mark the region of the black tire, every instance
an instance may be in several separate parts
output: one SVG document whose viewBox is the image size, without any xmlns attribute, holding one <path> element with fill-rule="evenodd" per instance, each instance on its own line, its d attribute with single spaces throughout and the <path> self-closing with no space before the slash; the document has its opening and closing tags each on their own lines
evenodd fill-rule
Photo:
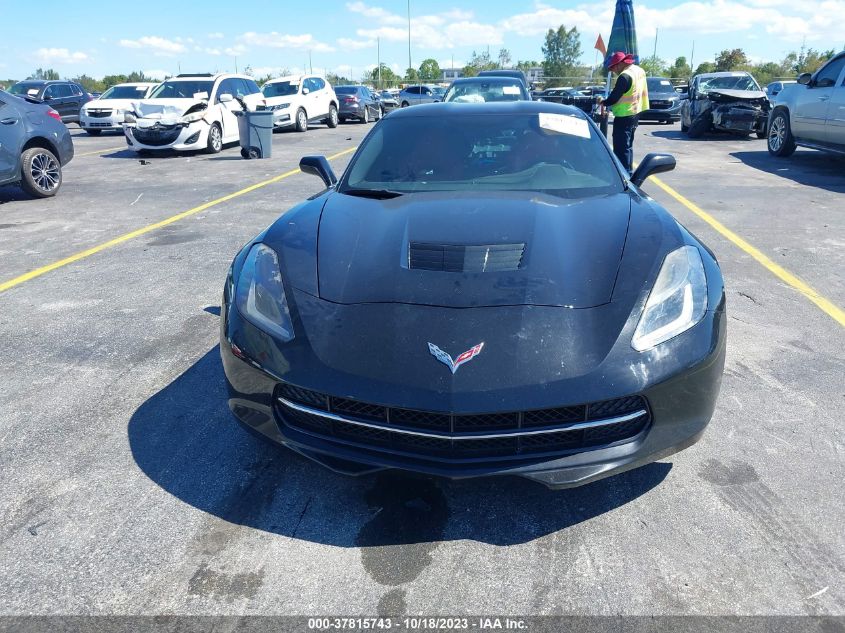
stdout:
<svg viewBox="0 0 845 633">
<path fill-rule="evenodd" d="M 303 108 L 298 108 L 296 115 L 295 130 L 298 132 L 307 132 L 307 114 Z"/>
<path fill-rule="evenodd" d="M 337 128 L 339 121 L 338 114 L 336 106 L 332 104 L 330 107 L 328 118 L 326 123 L 329 128 Z"/>
<path fill-rule="evenodd" d="M 686 133 L 689 138 L 696 139 L 701 137 L 710 129 L 710 121 L 708 117 L 700 117 L 692 121 Z"/>
<path fill-rule="evenodd" d="M 223 144 L 222 129 L 218 123 L 213 123 L 209 131 L 207 143 L 206 152 L 210 154 L 217 154 L 222 150 Z"/>
<path fill-rule="evenodd" d="M 681 132 L 683 133 L 687 133 L 689 128 L 689 127 L 682 123 L 681 124 Z"/>
<path fill-rule="evenodd" d="M 98 129 L 85 129 L 86 133 L 91 136 L 98 136 L 101 134 L 102 130 Z"/>
<path fill-rule="evenodd" d="M 251 159 L 250 151 L 244 148 L 240 149 L 240 154 L 243 159 Z"/>
<path fill-rule="evenodd" d="M 401 106 L 403 108 L 410 106 L 408 105 L 410 104 L 406 101 L 402 101 Z"/>
<path fill-rule="evenodd" d="M 778 109 L 772 117 L 767 132 L 767 147 L 770 154 L 777 157 L 787 157 L 792 155 L 796 148 L 795 140 L 791 132 L 791 128 L 787 111 L 784 109 Z"/>
<path fill-rule="evenodd" d="M 48 198 L 56 195 L 62 185 L 62 170 L 60 162 L 53 153 L 46 149 L 34 147 L 24 151 L 21 157 L 21 177 L 21 185 L 25 192 L 36 198 Z"/>
</svg>

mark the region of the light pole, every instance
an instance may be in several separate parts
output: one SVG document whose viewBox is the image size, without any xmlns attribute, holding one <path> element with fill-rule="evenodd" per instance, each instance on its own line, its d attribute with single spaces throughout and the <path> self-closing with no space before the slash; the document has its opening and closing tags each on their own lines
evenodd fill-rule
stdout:
<svg viewBox="0 0 845 633">
<path fill-rule="evenodd" d="M 412 67 L 411 48 L 411 23 L 410 4 L 410 0 L 407 0 L 408 22 L 408 62 L 409 80 L 410 78 L 410 71 Z"/>
</svg>

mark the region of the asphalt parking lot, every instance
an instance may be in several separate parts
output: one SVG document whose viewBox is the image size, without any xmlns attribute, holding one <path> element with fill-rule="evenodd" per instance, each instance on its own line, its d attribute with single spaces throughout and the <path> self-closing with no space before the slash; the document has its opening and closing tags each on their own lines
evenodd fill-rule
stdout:
<svg viewBox="0 0 845 633">
<path fill-rule="evenodd" d="M 674 126 L 642 124 L 635 152 L 670 151 L 679 167 L 644 188 L 716 252 L 726 280 L 730 321 L 726 370 L 716 414 L 699 444 L 662 462 L 580 488 L 554 492 L 527 481 L 505 478 L 451 482 L 389 474 L 347 479 L 242 431 L 228 412 L 217 344 L 219 304 L 225 272 L 240 246 L 296 202 L 322 189 L 319 179 L 294 171 L 302 154 L 326 154 L 339 173 L 370 126 L 352 124 L 274 136 L 273 159 L 245 162 L 235 146 L 218 155 L 176 155 L 139 159 L 118 136 L 89 137 L 73 128 L 77 156 L 65 171 L 63 189 L 54 200 L 29 200 L 15 187 L 0 188 L 0 375 L 0 471 L 4 477 L 0 502 L 0 611 L 4 614 L 602 614 L 822 614 L 845 615 L 845 508 L 841 502 L 845 467 L 845 322 L 835 306 L 845 306 L 845 161 L 800 148 L 790 160 L 770 159 L 763 140 L 713 136 L 691 142 Z M 793 273 L 807 285 L 795 288 L 781 272 Z"/>
</svg>

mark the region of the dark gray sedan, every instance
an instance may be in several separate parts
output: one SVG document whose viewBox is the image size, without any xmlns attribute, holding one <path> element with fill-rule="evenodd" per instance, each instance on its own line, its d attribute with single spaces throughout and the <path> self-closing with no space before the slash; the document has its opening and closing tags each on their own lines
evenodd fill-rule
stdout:
<svg viewBox="0 0 845 633">
<path fill-rule="evenodd" d="M 0 185 L 19 183 L 26 192 L 33 196 L 41 198 L 54 196 L 62 184 L 62 168 L 73 158 L 74 149 L 70 133 L 61 120 L 61 115 L 54 109 L 33 98 L 16 96 L 0 90 Z"/>
<path fill-rule="evenodd" d="M 338 113 L 340 121 L 357 120 L 365 124 L 373 120 L 379 120 L 382 116 L 382 107 L 377 97 L 366 86 L 360 85 L 353 86 L 339 86 L 335 88 L 335 93 L 338 97 L 339 107 Z"/>
</svg>

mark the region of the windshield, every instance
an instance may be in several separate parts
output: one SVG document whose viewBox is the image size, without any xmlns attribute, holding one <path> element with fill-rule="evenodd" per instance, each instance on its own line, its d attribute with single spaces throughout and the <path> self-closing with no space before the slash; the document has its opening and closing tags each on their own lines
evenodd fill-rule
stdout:
<svg viewBox="0 0 845 633">
<path fill-rule="evenodd" d="M 649 93 L 674 92 L 674 89 L 671 83 L 668 79 L 652 77 L 647 79 L 647 86 Z"/>
<path fill-rule="evenodd" d="M 113 86 L 101 95 L 100 99 L 142 99 L 148 90 L 148 86 Z"/>
<path fill-rule="evenodd" d="M 188 98 L 193 99 L 195 94 L 203 92 L 210 96 L 213 88 L 214 82 L 209 80 L 196 80 L 192 81 L 176 80 L 170 80 L 164 82 L 153 90 L 149 98 L 151 99 L 166 98 Z"/>
<path fill-rule="evenodd" d="M 34 90 L 36 95 L 39 90 L 40 91 L 41 85 L 34 84 L 17 83 L 9 88 L 8 92 L 15 95 L 28 94 L 30 93 L 28 92 Z"/>
<path fill-rule="evenodd" d="M 270 83 L 264 85 L 261 90 L 265 97 L 274 97 L 289 96 L 297 94 L 299 90 L 300 84 L 299 82 L 286 81 Z"/>
<path fill-rule="evenodd" d="M 442 87 L 437 86 L 439 87 L 433 87 L 431 88 L 432 92 L 439 96 L 445 95 L 446 89 Z"/>
<path fill-rule="evenodd" d="M 516 80 L 512 82 L 494 81 L 476 81 L 457 83 L 452 85 L 446 94 L 444 102 L 457 102 L 474 103 L 504 101 L 518 101 L 523 100 L 521 83 Z"/>
<path fill-rule="evenodd" d="M 760 89 L 755 80 L 749 75 L 740 75 L 736 76 L 725 76 L 713 77 L 701 80 L 698 89 L 702 92 L 721 89 L 748 90 L 760 91 Z"/>
<path fill-rule="evenodd" d="M 566 114 L 533 113 L 483 114 L 476 113 L 468 115 L 386 118 L 367 137 L 349 170 L 340 190 L 387 190 L 400 193 L 431 191 L 535 191 L 568 198 L 607 194 L 622 191 L 623 183 L 605 145 L 585 118 Z"/>
</svg>

